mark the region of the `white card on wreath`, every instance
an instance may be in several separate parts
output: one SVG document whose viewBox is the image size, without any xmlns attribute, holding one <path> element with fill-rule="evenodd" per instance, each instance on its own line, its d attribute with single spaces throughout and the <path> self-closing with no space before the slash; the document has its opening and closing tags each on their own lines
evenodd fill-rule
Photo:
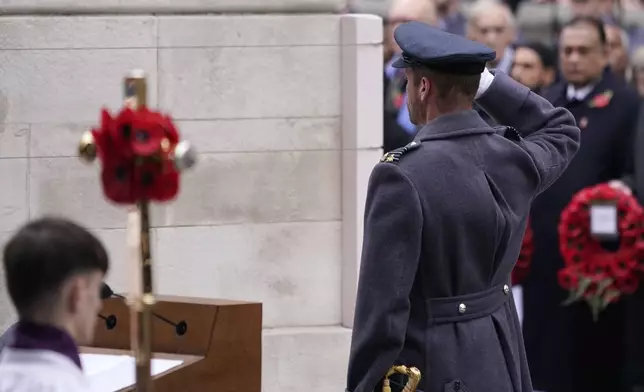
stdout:
<svg viewBox="0 0 644 392">
<path fill-rule="evenodd" d="M 590 231 L 593 236 L 609 236 L 613 237 L 618 235 L 618 214 L 616 205 L 612 204 L 595 204 L 590 206 Z"/>
</svg>

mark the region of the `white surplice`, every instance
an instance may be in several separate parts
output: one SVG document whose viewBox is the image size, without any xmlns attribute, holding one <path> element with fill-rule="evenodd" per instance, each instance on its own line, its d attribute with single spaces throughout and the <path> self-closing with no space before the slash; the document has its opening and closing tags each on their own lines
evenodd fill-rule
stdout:
<svg viewBox="0 0 644 392">
<path fill-rule="evenodd" d="M 68 357 L 53 351 L 43 350 L 25 350 L 10 348 L 5 348 L 0 355 L 0 392 L 91 392 L 91 387 L 82 370 Z"/>
</svg>

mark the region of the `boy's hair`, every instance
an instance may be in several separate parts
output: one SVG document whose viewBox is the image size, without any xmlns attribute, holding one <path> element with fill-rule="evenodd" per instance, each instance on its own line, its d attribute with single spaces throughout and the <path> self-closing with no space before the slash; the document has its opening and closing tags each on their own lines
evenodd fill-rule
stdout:
<svg viewBox="0 0 644 392">
<path fill-rule="evenodd" d="M 59 297 L 61 288 L 67 279 L 77 275 L 99 271 L 106 274 L 109 264 L 107 252 L 99 240 L 84 228 L 68 220 L 48 217 L 32 221 L 23 227 L 9 240 L 4 249 L 3 256 L 6 284 L 11 299 L 20 317 L 28 317 L 41 312 L 47 312 Z"/>
</svg>

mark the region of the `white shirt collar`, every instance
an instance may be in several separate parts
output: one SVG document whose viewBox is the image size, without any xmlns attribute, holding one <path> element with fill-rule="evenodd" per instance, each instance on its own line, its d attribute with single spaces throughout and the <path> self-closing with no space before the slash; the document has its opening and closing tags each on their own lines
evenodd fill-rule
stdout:
<svg viewBox="0 0 644 392">
<path fill-rule="evenodd" d="M 594 85 L 590 85 L 580 88 L 576 88 L 572 85 L 568 85 L 566 93 L 567 99 L 570 101 L 575 100 L 582 101 L 586 99 L 588 95 L 593 91 Z"/>
</svg>

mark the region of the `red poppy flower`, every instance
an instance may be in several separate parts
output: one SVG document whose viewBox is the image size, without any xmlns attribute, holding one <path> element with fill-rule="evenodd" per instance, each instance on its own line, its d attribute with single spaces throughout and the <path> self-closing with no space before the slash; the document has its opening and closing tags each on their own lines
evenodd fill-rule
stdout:
<svg viewBox="0 0 644 392">
<path fill-rule="evenodd" d="M 606 92 L 601 94 L 594 97 L 591 103 L 591 107 L 596 108 L 603 108 L 609 105 L 612 96 L 613 95 Z"/>
<path fill-rule="evenodd" d="M 396 109 L 400 109 L 402 106 L 404 102 L 404 97 L 402 94 L 397 96 L 393 99 L 394 106 Z"/>
<path fill-rule="evenodd" d="M 614 278 L 622 278 L 633 273 L 633 269 L 637 266 L 637 262 L 634 260 L 615 260 L 609 264 L 610 276 Z"/>
<path fill-rule="evenodd" d="M 630 294 L 634 293 L 637 289 L 639 285 L 638 279 L 631 274 L 622 277 L 618 277 L 615 281 L 615 285 L 618 290 L 622 293 L 626 294 Z"/>
<path fill-rule="evenodd" d="M 103 109 L 101 115 L 101 124 L 99 128 L 95 128 L 91 131 L 96 145 L 98 157 L 102 160 L 105 159 L 109 159 L 113 157 L 117 154 L 117 150 L 113 140 L 113 130 L 116 125 L 115 121 L 107 110 Z"/>
<path fill-rule="evenodd" d="M 150 156 L 161 152 L 163 139 L 167 137 L 165 130 L 167 121 L 165 116 L 155 112 L 151 112 L 147 109 L 143 109 L 136 113 L 132 127 L 131 141 L 132 149 L 137 156 Z"/>
<path fill-rule="evenodd" d="M 162 202 L 168 201 L 175 198 L 179 189 L 179 175 L 171 161 L 159 161 L 150 159 L 146 159 L 135 166 L 134 175 L 134 182 L 140 193 L 140 198 Z"/>
<path fill-rule="evenodd" d="M 114 146 L 117 150 L 118 155 L 128 158 L 133 158 L 135 154 L 132 148 L 132 144 L 134 124 L 136 113 L 128 107 L 126 107 L 120 111 L 114 119 L 115 125 L 110 131 Z"/>
<path fill-rule="evenodd" d="M 568 267 L 558 271 L 558 281 L 561 287 L 567 290 L 573 290 L 577 288 L 579 284 L 579 280 L 580 276 L 579 272 L 575 269 L 570 267 Z"/>
<path fill-rule="evenodd" d="M 528 276 L 530 268 L 532 257 L 534 251 L 533 232 L 531 228 L 530 221 L 528 222 L 522 242 L 518 259 L 511 273 L 511 280 L 513 285 L 521 284 L 524 279 Z"/>
<path fill-rule="evenodd" d="M 170 117 L 144 108 L 136 111 L 125 107 L 114 119 L 105 109 L 102 114 L 101 127 L 92 131 L 102 165 L 101 179 L 105 196 L 110 200 L 119 204 L 132 204 L 142 200 L 167 201 L 176 197 L 179 187 L 179 174 L 172 161 L 171 154 L 179 139 L 179 135 Z"/>
<path fill-rule="evenodd" d="M 109 158 L 103 159 L 101 171 L 101 180 L 104 193 L 107 198 L 117 204 L 135 204 L 138 200 L 138 191 L 133 185 L 134 174 L 133 161 L 130 159 L 116 159 L 118 156 L 110 156 Z"/>
</svg>

